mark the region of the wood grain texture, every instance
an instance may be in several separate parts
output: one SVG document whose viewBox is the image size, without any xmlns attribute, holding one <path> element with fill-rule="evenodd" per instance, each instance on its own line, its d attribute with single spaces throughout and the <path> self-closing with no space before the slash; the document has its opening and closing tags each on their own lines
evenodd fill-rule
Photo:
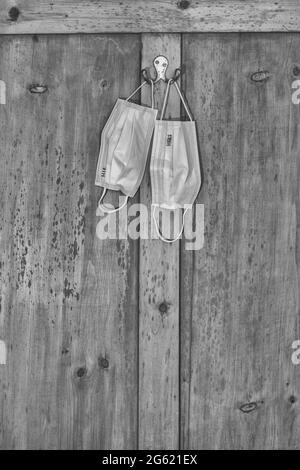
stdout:
<svg viewBox="0 0 300 470">
<path fill-rule="evenodd" d="M 298 0 L 251 0 L 189 0 L 106 0 L 98 1 L 76 0 L 61 0 L 51 1 L 25 0 L 16 2 L 12 0 L 0 0 L 0 34 L 74 33 L 153 32 L 205 32 L 228 31 L 300 31 L 300 5 Z"/>
<path fill-rule="evenodd" d="M 139 357 L 139 445 L 141 449 L 177 449 L 179 438 L 178 420 L 179 416 L 179 242 L 169 245 L 157 240 L 140 240 L 140 292 Z M 144 34 L 142 38 L 142 67 L 148 66 L 156 55 L 162 54 L 167 56 L 169 60 L 169 74 L 174 73 L 175 68 L 180 65 L 180 35 L 162 35 Z M 151 214 L 151 195 L 149 169 L 147 169 L 140 191 L 140 202 L 148 206 L 148 213 Z M 171 89 L 169 101 L 165 116 L 179 117 L 180 113 L 180 103 L 175 91 Z M 166 84 L 161 82 L 155 86 L 155 105 L 161 110 Z M 143 88 L 142 102 L 149 103 L 149 89 Z"/>
<path fill-rule="evenodd" d="M 298 72 L 294 64 L 299 64 L 300 35 L 247 35 L 229 34 L 225 35 L 183 35 L 183 61 L 186 65 L 185 90 L 197 120 L 203 170 L 204 182 L 198 201 L 205 204 L 205 247 L 198 252 L 182 251 L 181 320 L 181 393 L 182 447 L 188 449 L 297 449 L 300 441 L 299 373 L 291 360 L 293 341 L 299 338 L 299 216 L 300 212 L 299 189 L 300 161 L 299 106 L 293 105 L 291 99 L 291 84 Z M 252 74 L 259 71 L 269 72 L 261 75 L 262 81 L 251 81 Z"/>
<path fill-rule="evenodd" d="M 1 78 L 7 84 L 7 104 L 0 107 L 1 132 L 0 153 L 1 157 L 0 182 L 1 213 L 0 217 L 1 289 L 0 337 L 7 344 L 7 366 L 0 366 L 0 449 L 68 449 L 135 448 L 137 440 L 137 302 L 138 247 L 136 243 L 120 240 L 100 240 L 95 237 L 97 219 L 95 213 L 99 190 L 93 185 L 99 148 L 99 133 L 118 96 L 125 96 L 139 83 L 139 60 L 140 40 L 138 36 L 90 36 L 74 36 L 2 38 L 0 45 Z M 49 90 L 40 95 L 30 93 L 29 86 L 34 83 L 46 85 Z"/>
</svg>

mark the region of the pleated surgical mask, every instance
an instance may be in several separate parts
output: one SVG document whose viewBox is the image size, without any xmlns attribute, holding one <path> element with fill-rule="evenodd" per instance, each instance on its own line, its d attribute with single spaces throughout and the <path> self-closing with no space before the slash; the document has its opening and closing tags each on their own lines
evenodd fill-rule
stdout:
<svg viewBox="0 0 300 470">
<path fill-rule="evenodd" d="M 152 196 L 152 214 L 156 230 L 160 239 L 166 242 L 171 243 L 179 239 L 183 231 L 184 225 L 184 217 L 189 207 L 193 204 L 201 186 L 201 180 L 200 165 L 197 141 L 196 127 L 184 98 L 177 83 L 171 79 L 168 82 L 163 104 L 160 120 L 156 121 L 155 125 L 153 142 L 150 165 L 150 169 Z M 159 228 L 157 217 L 157 209 L 166 209 L 171 211 L 182 210 L 183 208 L 182 225 L 178 234 L 172 239 L 165 238 Z M 163 120 L 167 104 L 170 87 L 173 82 L 188 115 L 190 121 L 179 121 Z"/>
<path fill-rule="evenodd" d="M 116 103 L 107 122 L 102 130 L 100 150 L 96 173 L 95 185 L 104 187 L 104 189 L 98 204 L 97 215 L 100 215 L 99 210 L 106 213 L 116 212 L 126 205 L 129 197 L 133 197 L 139 188 L 144 172 L 150 144 L 157 115 L 157 111 L 154 107 L 154 98 L 153 100 L 154 86 L 151 80 L 151 92 L 152 102 L 151 107 L 143 106 L 129 101 L 139 89 L 140 89 L 148 82 L 144 81 L 126 100 L 119 98 Z M 126 196 L 124 202 L 120 207 L 113 209 L 109 208 L 102 203 L 106 191 L 110 189 L 113 190 L 119 190 Z"/>
</svg>

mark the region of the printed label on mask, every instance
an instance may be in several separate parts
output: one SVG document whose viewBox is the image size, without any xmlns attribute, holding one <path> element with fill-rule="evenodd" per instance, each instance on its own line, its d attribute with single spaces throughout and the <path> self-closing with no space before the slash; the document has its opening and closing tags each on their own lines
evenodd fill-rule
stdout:
<svg viewBox="0 0 300 470">
<path fill-rule="evenodd" d="M 171 146 L 172 144 L 172 134 L 168 134 L 167 137 L 166 147 L 167 146 Z"/>
</svg>

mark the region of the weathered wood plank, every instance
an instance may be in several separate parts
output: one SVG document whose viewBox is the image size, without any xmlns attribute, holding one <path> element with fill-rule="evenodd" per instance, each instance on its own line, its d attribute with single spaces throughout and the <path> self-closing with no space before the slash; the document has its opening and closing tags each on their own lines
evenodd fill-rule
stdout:
<svg viewBox="0 0 300 470">
<path fill-rule="evenodd" d="M 1 132 L 0 196 L 1 200 L 1 299 L 0 338 L 7 344 L 7 366 L 0 366 L 0 448 L 7 449 L 135 448 L 137 440 L 137 372 L 138 246 L 132 242 L 111 240 L 100 241 L 95 235 L 97 219 L 95 213 L 99 190 L 94 184 L 99 145 L 99 132 L 119 95 L 125 96 L 138 84 L 140 72 L 139 53 L 141 39 L 137 36 L 90 36 L 75 36 L 2 38 L 0 45 L 1 78 L 7 85 L 7 104 L 0 106 Z M 27 88 L 33 83 L 41 83 L 49 88 L 43 95 L 31 94 Z"/>
<path fill-rule="evenodd" d="M 182 447 L 190 449 L 299 449 L 300 438 L 299 387 L 299 370 L 291 363 L 292 342 L 300 337 L 299 322 L 299 216 L 300 212 L 299 189 L 300 161 L 299 106 L 292 105 L 291 86 L 299 64 L 299 35 L 266 35 L 185 35 L 183 41 L 183 60 L 187 68 L 185 79 L 186 93 L 197 119 L 203 168 L 204 183 L 198 202 L 205 203 L 205 246 L 198 252 L 182 251 L 182 300 L 181 304 L 182 320 L 181 378 L 182 406 Z M 254 82 L 250 77 L 257 71 L 269 72 L 258 77 L 264 80 Z"/>
<path fill-rule="evenodd" d="M 140 240 L 140 294 L 139 355 L 139 448 L 144 449 L 177 449 L 179 438 L 178 420 L 179 416 L 179 242 L 169 245 L 157 240 Z M 142 38 L 142 67 L 148 66 L 156 55 L 162 54 L 167 56 L 170 62 L 168 73 L 173 74 L 176 67 L 180 66 L 180 35 L 163 35 L 144 34 Z M 151 196 L 149 170 L 147 170 L 140 191 L 140 202 L 147 205 L 150 219 L 151 209 Z M 166 116 L 178 117 L 180 113 L 180 104 L 177 96 L 172 88 L 170 95 Z M 166 85 L 160 81 L 155 88 L 155 102 L 157 107 L 161 108 Z M 143 88 L 142 102 L 150 104 L 149 95 L 149 89 Z"/>
<path fill-rule="evenodd" d="M 280 0 L 276 1 L 246 0 L 177 0 L 105 0 L 93 2 L 84 0 L 66 0 L 46 1 L 30 0 L 15 2 L 11 0 L 0 0 L 0 34 L 72 33 L 135 32 L 195 32 L 230 31 L 300 31 L 300 5 L 298 0 Z"/>
</svg>

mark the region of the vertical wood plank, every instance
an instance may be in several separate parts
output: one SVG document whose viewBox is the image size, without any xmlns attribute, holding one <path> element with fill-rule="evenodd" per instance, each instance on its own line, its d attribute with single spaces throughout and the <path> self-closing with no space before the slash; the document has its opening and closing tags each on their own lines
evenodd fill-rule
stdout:
<svg viewBox="0 0 300 470">
<path fill-rule="evenodd" d="M 177 449 L 179 438 L 178 421 L 179 417 L 179 241 L 172 245 L 165 244 L 158 240 L 140 240 L 140 292 L 139 357 L 139 448 L 144 449 Z M 167 56 L 170 62 L 168 73 L 173 74 L 176 67 L 180 66 L 180 35 L 166 35 L 142 34 L 142 66 L 147 67 L 152 64 L 154 57 L 161 54 Z M 151 213 L 151 193 L 149 171 L 148 167 L 140 191 L 140 202 L 147 205 L 149 217 Z M 180 113 L 180 104 L 175 92 L 171 90 L 166 116 L 179 117 Z M 155 100 L 156 106 L 161 107 L 166 84 L 160 82 L 155 88 Z M 143 87 L 142 102 L 150 104 L 149 93 L 149 87 Z"/>
<path fill-rule="evenodd" d="M 0 368 L 0 448 L 5 449 L 68 449 L 135 448 L 137 440 L 137 380 L 138 244 L 124 240 L 98 240 L 95 235 L 97 219 L 95 213 L 99 190 L 93 185 L 99 148 L 99 134 L 118 96 L 126 96 L 138 84 L 140 72 L 140 36 L 90 36 L 73 36 L 2 38 L 0 46 L 1 79 L 7 83 L 7 104 L 0 108 L 1 132 L 0 152 L 1 156 L 0 183 L 1 211 L 0 219 L 1 251 L 1 293 L 0 338 L 7 343 L 7 365 Z M 49 88 L 43 95 L 31 94 L 28 88 L 31 83 L 41 83 Z"/>
<path fill-rule="evenodd" d="M 300 163 L 299 107 L 291 103 L 291 84 L 297 71 L 294 64 L 299 64 L 299 35 L 237 34 L 218 35 L 185 35 L 183 41 L 183 61 L 186 65 L 185 89 L 197 120 L 203 169 L 204 183 L 198 201 L 205 204 L 205 247 L 198 252 L 182 251 L 182 363 L 181 380 L 182 402 L 182 447 L 189 449 L 299 449 L 300 430 L 299 395 L 299 373 L 291 361 L 292 342 L 299 337 L 299 185 Z M 264 76 L 251 75 L 259 71 L 269 72 Z"/>
</svg>

